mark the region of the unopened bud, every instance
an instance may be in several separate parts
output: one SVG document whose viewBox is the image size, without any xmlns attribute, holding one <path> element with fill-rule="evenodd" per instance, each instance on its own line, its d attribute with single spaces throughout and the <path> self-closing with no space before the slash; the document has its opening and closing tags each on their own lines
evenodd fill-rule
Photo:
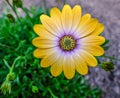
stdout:
<svg viewBox="0 0 120 98">
<path fill-rule="evenodd" d="M 15 21 L 15 19 L 13 15 L 12 14 L 8 14 L 6 15 L 8 19 L 11 23 L 14 23 Z"/>
<path fill-rule="evenodd" d="M 37 93 L 38 91 L 38 87 L 36 86 L 32 86 L 32 91 L 33 93 Z"/>
<path fill-rule="evenodd" d="M 13 81 L 15 79 L 15 75 L 12 71 L 12 73 L 9 73 L 6 78 L 8 81 Z"/>
<path fill-rule="evenodd" d="M 111 62 L 103 62 L 102 64 L 102 68 L 106 71 L 110 71 L 114 69 L 114 64 Z"/>
<path fill-rule="evenodd" d="M 22 0 L 13 0 L 13 5 L 19 8 L 23 7 L 22 6 Z"/>
</svg>

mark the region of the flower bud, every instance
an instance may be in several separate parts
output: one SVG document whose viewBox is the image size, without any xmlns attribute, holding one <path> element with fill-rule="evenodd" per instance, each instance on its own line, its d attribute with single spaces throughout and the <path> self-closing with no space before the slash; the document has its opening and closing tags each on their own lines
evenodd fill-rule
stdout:
<svg viewBox="0 0 120 98">
<path fill-rule="evenodd" d="M 22 1 L 20 0 L 13 0 L 13 5 L 19 8 L 23 7 L 22 6 Z"/>
<path fill-rule="evenodd" d="M 8 74 L 6 79 L 9 81 L 13 81 L 15 78 L 15 74 L 13 72 Z"/>
<path fill-rule="evenodd" d="M 32 91 L 33 93 L 37 93 L 38 91 L 38 87 L 36 86 L 32 86 Z"/>
<path fill-rule="evenodd" d="M 110 71 L 114 69 L 114 64 L 111 62 L 103 62 L 102 64 L 102 68 L 106 71 Z"/>
<path fill-rule="evenodd" d="M 8 19 L 11 23 L 14 23 L 15 21 L 15 19 L 13 15 L 12 14 L 8 14 L 6 15 Z"/>
</svg>

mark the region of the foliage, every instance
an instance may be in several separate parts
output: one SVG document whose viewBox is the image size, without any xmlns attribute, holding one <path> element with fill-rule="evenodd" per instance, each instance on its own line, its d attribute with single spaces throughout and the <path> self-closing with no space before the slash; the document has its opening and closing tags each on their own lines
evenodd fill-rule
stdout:
<svg viewBox="0 0 120 98">
<path fill-rule="evenodd" d="M 42 9 L 41 7 L 38 11 L 31 10 L 30 12 L 32 13 L 32 17 L 28 14 L 23 18 L 18 18 L 21 20 L 14 20 L 16 21 L 12 23 L 3 15 L 0 19 L 0 24 L 2 24 L 0 27 L 0 78 L 0 84 L 2 84 L 6 78 L 5 78 L 9 72 L 9 70 L 5 65 L 4 60 L 10 65 L 12 65 L 15 59 L 19 57 L 21 58 L 15 63 L 15 66 L 13 70 L 15 74 L 15 79 L 12 83 L 12 90 L 10 94 L 8 92 L 6 95 L 0 94 L 0 98 L 39 98 L 37 97 L 46 98 L 66 98 L 64 97 L 71 98 L 100 98 L 101 94 L 100 90 L 97 88 L 91 88 L 89 84 L 88 86 L 86 79 L 85 81 L 84 77 L 77 74 L 76 75 L 72 80 L 67 80 L 64 76 L 63 74 L 56 78 L 51 76 L 49 72 L 49 68 L 43 69 L 40 66 L 40 61 L 34 57 L 33 56 L 33 52 L 34 48 L 32 44 L 32 39 L 36 36 L 33 30 L 33 25 L 39 23 L 39 16 L 44 13 Z M 29 10 L 25 9 L 24 10 L 28 12 L 28 11 Z"/>
</svg>

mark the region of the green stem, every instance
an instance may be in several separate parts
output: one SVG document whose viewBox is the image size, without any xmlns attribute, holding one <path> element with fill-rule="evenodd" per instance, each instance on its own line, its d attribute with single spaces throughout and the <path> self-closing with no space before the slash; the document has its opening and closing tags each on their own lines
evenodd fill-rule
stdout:
<svg viewBox="0 0 120 98">
<path fill-rule="evenodd" d="M 58 97 L 54 95 L 50 88 L 48 86 L 48 90 L 53 98 L 58 98 Z"/>
<path fill-rule="evenodd" d="M 8 0 L 6 0 L 6 1 L 11 8 L 15 14 L 18 20 L 20 21 L 20 19 L 18 15 L 14 6 L 12 6 Z"/>
<path fill-rule="evenodd" d="M 46 0 L 43 0 L 43 5 L 42 3 L 43 7 L 44 13 L 46 13 Z"/>
<path fill-rule="evenodd" d="M 105 56 L 103 57 L 107 58 L 120 61 L 120 59 L 112 56 Z"/>
<path fill-rule="evenodd" d="M 8 68 L 10 70 L 11 69 L 9 64 L 8 63 L 4 58 L 3 60 L 5 64 Z"/>
<path fill-rule="evenodd" d="M 32 20 L 30 15 L 28 13 L 25 8 L 22 7 L 22 9 L 28 17 Z"/>
<path fill-rule="evenodd" d="M 64 0 L 63 4 L 65 5 L 66 4 L 66 0 Z"/>
<path fill-rule="evenodd" d="M 1 44 L 0 42 L 0 46 L 3 47 L 14 49 L 13 47 L 8 46 L 4 44 Z"/>
<path fill-rule="evenodd" d="M 22 57 L 20 56 L 16 58 L 13 63 L 11 68 L 10 69 L 10 73 L 13 71 L 16 61 Z"/>
</svg>

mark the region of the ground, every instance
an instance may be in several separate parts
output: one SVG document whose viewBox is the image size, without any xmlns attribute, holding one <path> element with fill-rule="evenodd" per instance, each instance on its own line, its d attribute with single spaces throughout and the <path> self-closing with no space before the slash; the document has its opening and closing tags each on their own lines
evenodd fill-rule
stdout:
<svg viewBox="0 0 120 98">
<path fill-rule="evenodd" d="M 83 13 L 91 13 L 92 16 L 99 19 L 100 22 L 104 23 L 105 27 L 104 33 L 103 34 L 106 38 L 110 40 L 110 45 L 109 43 L 110 48 L 109 49 L 105 54 L 109 56 L 113 56 L 113 54 L 116 58 L 120 58 L 120 45 L 119 41 L 120 37 L 120 0 L 66 0 L 66 2 L 72 6 L 73 6 L 76 4 L 77 4 L 81 5 L 83 9 Z M 115 67 L 114 71 L 110 73 L 111 72 L 106 72 L 98 67 L 90 69 L 90 74 L 86 76 L 86 77 L 91 85 L 94 86 L 98 86 L 101 90 L 102 88 L 103 93 L 104 93 L 102 98 L 120 98 L 120 60 L 116 60 L 114 61 Z M 52 8 L 50 7 L 56 6 L 60 8 L 64 5 L 63 4 L 62 2 L 65 0 L 23 0 L 24 7 L 30 8 L 30 6 L 38 6 L 36 7 L 43 5 L 41 6 Z M 4 0 L 0 0 L 0 16 L 3 12 L 6 13 L 7 13 L 6 10 L 8 7 Z M 23 15 L 22 14 L 20 9 L 17 10 Z M 110 59 L 105 59 L 105 61 L 108 61 Z"/>
</svg>

